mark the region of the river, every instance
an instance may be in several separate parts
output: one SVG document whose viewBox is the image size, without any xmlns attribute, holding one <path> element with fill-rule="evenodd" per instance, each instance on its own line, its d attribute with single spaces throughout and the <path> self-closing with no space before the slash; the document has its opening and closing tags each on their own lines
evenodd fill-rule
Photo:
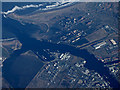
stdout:
<svg viewBox="0 0 120 90">
<path fill-rule="evenodd" d="M 7 29 L 11 32 L 15 34 L 18 39 L 22 44 L 23 45 L 21 49 L 16 51 L 12 54 L 11 55 L 3 64 L 3 68 L 2 69 L 3 73 L 2 73 L 4 78 L 15 88 L 20 88 L 17 83 L 18 83 L 17 79 L 13 77 L 15 73 L 10 72 L 10 69 L 13 64 L 14 63 L 16 59 L 14 59 L 20 55 L 20 54 L 29 50 L 36 51 L 34 52 L 38 52 L 42 55 L 46 55 L 46 54 L 43 49 L 49 49 L 55 52 L 55 51 L 59 50 L 62 53 L 68 52 L 73 55 L 84 58 L 87 62 L 85 65 L 85 67 L 91 70 L 95 70 L 94 71 L 99 73 L 103 78 L 105 81 L 109 81 L 110 82 L 110 86 L 116 88 L 118 88 L 120 85 L 116 79 L 111 75 L 109 73 L 109 69 L 103 66 L 105 65 L 100 61 L 97 60 L 94 55 L 89 53 L 87 50 L 83 49 L 79 49 L 72 46 L 62 44 L 58 44 L 52 43 L 45 41 L 39 41 L 35 39 L 30 37 L 25 31 L 24 33 L 24 30 L 29 29 L 29 30 L 33 30 L 37 29 L 38 26 L 37 26 L 30 24 L 23 25 L 21 24 L 17 21 L 13 20 L 9 18 L 3 18 L 3 24 L 2 26 L 4 31 L 4 26 L 6 30 Z M 27 81 L 24 85 L 22 83 L 21 87 L 24 88 L 25 88 L 28 83 Z M 30 81 L 33 77 L 29 76 L 28 76 Z M 12 79 L 10 79 L 11 77 L 14 82 L 9 81 Z M 35 75 L 37 71 L 33 74 Z M 22 64 L 21 67 L 23 67 Z M 51 60 L 50 58 L 49 60 Z M 21 71 L 20 69 L 19 71 Z M 17 78 L 19 78 L 18 76 Z"/>
</svg>

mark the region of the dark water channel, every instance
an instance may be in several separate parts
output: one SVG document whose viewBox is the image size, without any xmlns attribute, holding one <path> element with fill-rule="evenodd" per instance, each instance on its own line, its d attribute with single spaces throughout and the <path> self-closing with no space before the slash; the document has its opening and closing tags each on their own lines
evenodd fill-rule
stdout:
<svg viewBox="0 0 120 90">
<path fill-rule="evenodd" d="M 49 49 L 53 51 L 57 51 L 58 50 L 62 53 L 68 52 L 73 55 L 84 58 L 87 62 L 85 65 L 85 67 L 91 70 L 93 70 L 99 73 L 104 79 L 105 80 L 110 82 L 110 86 L 116 88 L 120 87 L 119 86 L 119 83 L 117 81 L 113 76 L 109 74 L 109 72 L 108 68 L 104 67 L 104 64 L 100 61 L 97 60 L 94 55 L 90 54 L 88 51 L 83 49 L 81 50 L 71 46 L 62 44 L 54 44 L 49 42 L 43 41 L 39 41 L 33 38 L 30 38 L 29 35 L 25 32 L 23 31 L 27 29 L 35 31 L 33 30 L 35 30 L 37 26 L 29 24 L 23 25 L 21 24 L 17 21 L 7 18 L 8 19 L 3 18 L 3 30 L 6 29 L 7 29 L 11 32 L 15 34 L 18 39 L 23 45 L 21 50 L 18 50 L 11 54 L 10 58 L 9 58 L 3 63 L 3 67 L 2 69 L 3 73 L 2 73 L 4 78 L 15 88 L 16 88 L 20 87 L 25 88 L 26 86 L 29 82 L 28 82 L 23 79 L 23 82 L 27 82 L 25 83 L 20 85 L 18 84 L 20 77 L 22 77 L 25 75 L 21 76 L 12 77 L 16 75 L 16 74 L 12 72 L 10 68 L 11 68 L 16 59 L 20 54 L 29 50 L 31 50 L 35 52 L 39 52 L 42 55 L 46 55 L 46 54 L 43 49 Z M 36 71 L 33 72 L 32 76 L 28 74 L 28 79 L 26 80 L 31 80 L 37 72 L 37 70 L 41 67 L 36 67 Z M 18 69 L 19 72 L 20 73 L 22 73 L 22 70 L 20 70 L 21 68 Z M 24 67 L 24 65 L 21 65 L 21 67 Z M 17 69 L 18 68 L 15 68 L 13 69 Z M 18 61 L 17 61 L 18 63 L 20 62 Z M 50 58 L 49 60 L 51 60 Z M 27 74 L 27 71 L 26 72 Z"/>
</svg>

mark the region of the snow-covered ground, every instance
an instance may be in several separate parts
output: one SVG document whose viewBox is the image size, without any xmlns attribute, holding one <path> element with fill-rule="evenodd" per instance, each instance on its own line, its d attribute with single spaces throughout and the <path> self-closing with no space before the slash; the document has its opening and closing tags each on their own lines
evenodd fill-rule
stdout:
<svg viewBox="0 0 120 90">
<path fill-rule="evenodd" d="M 12 8 L 12 9 L 5 12 L 2 12 L 3 15 L 8 15 L 6 14 L 14 13 L 16 11 L 24 10 L 30 8 L 38 8 L 40 10 L 47 10 L 55 8 L 63 7 L 68 5 L 72 3 L 73 2 L 68 2 L 64 0 L 61 2 L 55 2 L 54 4 L 45 6 L 45 8 L 42 8 L 40 7 L 44 5 L 42 4 L 36 4 L 38 5 L 31 4 L 19 7 L 20 6 L 14 6 L 14 8 Z"/>
</svg>

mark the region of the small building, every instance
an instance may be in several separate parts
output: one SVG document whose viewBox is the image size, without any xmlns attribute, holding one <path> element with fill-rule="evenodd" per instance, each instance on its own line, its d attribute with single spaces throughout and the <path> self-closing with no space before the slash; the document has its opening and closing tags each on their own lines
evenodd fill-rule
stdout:
<svg viewBox="0 0 120 90">
<path fill-rule="evenodd" d="M 116 45 L 118 43 L 114 42 L 116 41 L 112 39 L 110 40 L 113 45 Z"/>
<path fill-rule="evenodd" d="M 106 42 L 104 41 L 95 45 L 94 46 L 95 50 L 96 49 L 102 48 L 100 47 L 106 45 Z"/>
</svg>

